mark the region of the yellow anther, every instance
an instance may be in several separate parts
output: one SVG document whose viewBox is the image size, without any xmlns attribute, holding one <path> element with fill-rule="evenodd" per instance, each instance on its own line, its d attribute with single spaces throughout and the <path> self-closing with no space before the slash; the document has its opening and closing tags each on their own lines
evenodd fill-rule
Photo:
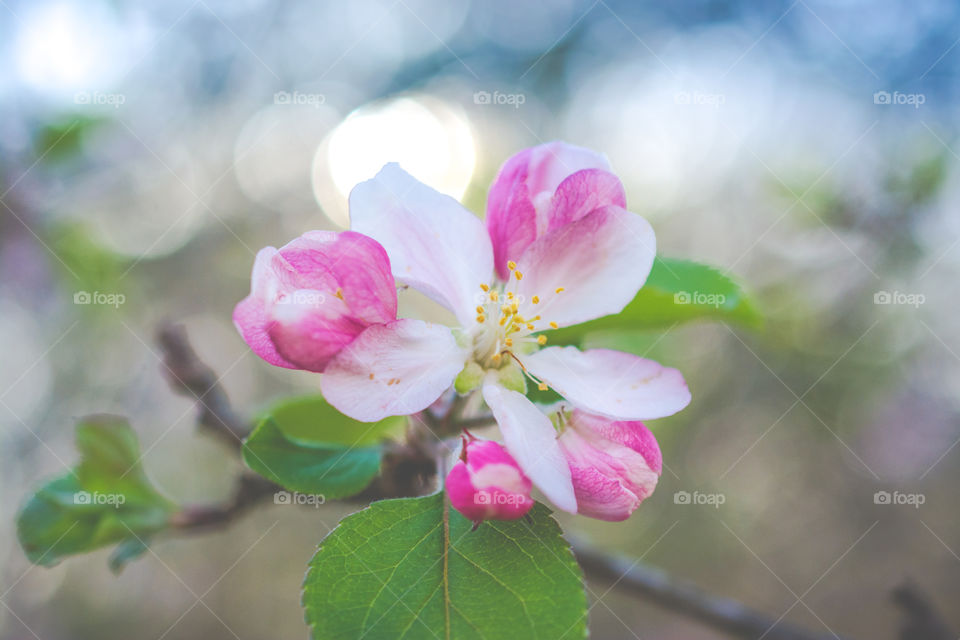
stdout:
<svg viewBox="0 0 960 640">
<path fill-rule="evenodd" d="M 532 303 L 534 304 L 538 304 L 540 300 L 539 296 L 534 295 L 532 298 Z"/>
<path fill-rule="evenodd" d="M 521 323 L 521 324 L 527 322 L 523 317 L 517 314 L 515 314 L 514 322 Z"/>
<path fill-rule="evenodd" d="M 498 301 L 498 292 L 494 291 L 490 291 L 490 297 L 491 301 L 496 302 Z"/>
<path fill-rule="evenodd" d="M 507 347 L 511 347 L 513 346 L 513 342 L 512 338 L 506 338 L 505 340 L 505 344 Z"/>
<path fill-rule="evenodd" d="M 518 271 L 514 271 L 514 275 L 517 281 L 522 280 L 523 276 L 522 272 Z"/>
<path fill-rule="evenodd" d="M 514 293 L 509 291 L 507 293 L 507 297 L 509 300 L 513 300 L 514 298 Z"/>
<path fill-rule="evenodd" d="M 542 345 L 546 344 L 547 340 L 547 336 L 543 335 L 541 335 L 537 337 L 537 343 L 542 346 Z"/>
<path fill-rule="evenodd" d="M 557 293 L 557 294 L 561 293 L 566 289 L 563 287 L 558 287 L 557 289 L 556 287 L 555 293 Z"/>
<path fill-rule="evenodd" d="M 481 289 L 485 292 L 488 292 L 490 288 L 487 284 L 482 284 L 480 285 Z"/>
<path fill-rule="evenodd" d="M 478 305 L 476 308 L 476 312 L 479 314 L 483 314 L 484 310 L 484 307 Z"/>
<path fill-rule="evenodd" d="M 515 300 L 512 304 L 512 309 L 514 314 L 518 313 L 518 304 Z"/>
<path fill-rule="evenodd" d="M 512 271 L 515 270 L 517 265 L 515 261 L 511 260 L 510 259 L 507 263 L 508 269 Z"/>
<path fill-rule="evenodd" d="M 556 329 L 558 329 L 559 328 L 557 323 L 552 321 L 549 324 L 551 328 Z"/>
<path fill-rule="evenodd" d="M 538 385 L 538 389 L 541 391 L 545 391 L 548 390 L 548 386 L 545 382 L 540 382 Z"/>
<path fill-rule="evenodd" d="M 526 326 L 528 330 L 534 330 L 534 325 L 530 323 L 529 322 Z"/>
<path fill-rule="evenodd" d="M 494 363 L 495 363 L 499 362 L 501 358 L 501 354 L 499 352 L 494 354 L 493 353 L 492 359 Z"/>
<path fill-rule="evenodd" d="M 342 300 L 344 300 L 343 289 L 338 287 L 335 294 L 336 297 Z"/>
<path fill-rule="evenodd" d="M 485 316 L 483 315 L 478 315 L 476 319 L 477 322 L 480 323 L 484 323 L 485 321 Z"/>
<path fill-rule="evenodd" d="M 504 326 L 507 320 L 507 316 L 504 316 L 500 318 L 499 324 L 500 326 Z"/>
</svg>

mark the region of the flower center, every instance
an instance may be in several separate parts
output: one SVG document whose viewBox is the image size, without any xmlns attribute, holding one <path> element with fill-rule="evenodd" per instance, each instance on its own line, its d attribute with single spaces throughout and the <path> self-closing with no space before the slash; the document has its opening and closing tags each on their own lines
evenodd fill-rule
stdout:
<svg viewBox="0 0 960 640">
<path fill-rule="evenodd" d="M 504 283 L 480 285 L 482 292 L 477 296 L 476 319 L 477 327 L 474 333 L 474 358 L 484 369 L 498 369 L 513 360 L 522 368 L 525 374 L 533 379 L 543 391 L 548 386 L 527 373 L 518 356 L 532 351 L 547 343 L 547 336 L 533 334 L 550 328 L 557 329 L 558 323 L 544 320 L 539 314 L 535 315 L 537 305 L 541 304 L 541 295 L 534 295 L 527 301 L 510 289 L 510 281 L 514 279 L 519 282 L 524 275 L 516 269 L 516 263 L 510 260 L 508 264 L 512 278 Z M 564 287 L 558 287 L 551 295 L 558 295 L 564 292 Z"/>
</svg>

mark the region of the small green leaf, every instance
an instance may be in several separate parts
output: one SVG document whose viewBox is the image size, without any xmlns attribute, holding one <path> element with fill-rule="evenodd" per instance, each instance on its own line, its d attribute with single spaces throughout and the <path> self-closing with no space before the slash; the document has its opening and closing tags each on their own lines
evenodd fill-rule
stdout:
<svg viewBox="0 0 960 640">
<path fill-rule="evenodd" d="M 341 414 L 321 397 L 313 395 L 285 400 L 272 408 L 243 445 L 243 459 L 252 470 L 292 491 L 319 494 L 331 499 L 347 497 L 363 490 L 379 472 L 383 439 L 389 435 L 401 433 L 406 424 L 405 417 L 392 417 L 376 423 L 362 423 Z"/>
<path fill-rule="evenodd" d="M 592 321 L 550 332 L 548 336 L 551 344 L 577 344 L 588 333 L 598 331 L 623 331 L 665 329 L 682 322 L 714 319 L 754 327 L 762 324 L 762 317 L 738 284 L 712 267 L 695 262 L 658 256 L 644 286 L 620 314 L 603 317 Z"/>
<path fill-rule="evenodd" d="M 85 552 L 117 542 L 128 541 L 147 536 L 166 527 L 175 506 L 152 487 L 139 462 L 140 452 L 135 434 L 124 419 L 111 416 L 95 416 L 84 419 L 76 428 L 76 439 L 81 458 L 77 466 L 68 473 L 49 482 L 30 497 L 17 516 L 18 539 L 30 561 L 42 565 L 51 565 L 68 555 Z M 131 557 L 129 551 L 122 551 L 124 558 Z"/>
<path fill-rule="evenodd" d="M 441 493 L 425 497 L 381 501 L 344 519 L 325 539 L 310 564 L 302 599 L 313 640 L 372 638 L 423 639 L 428 640 L 514 638 L 553 640 L 560 638 L 571 640 L 586 637 L 586 601 L 581 572 L 548 509 L 538 503 L 530 513 L 529 520 L 483 522 L 475 532 L 471 522 L 449 507 Z"/>
<path fill-rule="evenodd" d="M 327 498 L 336 499 L 356 494 L 363 490 L 379 472 L 381 449 L 378 445 L 353 447 L 295 440 L 286 436 L 278 427 L 273 419 L 268 418 L 262 422 L 243 444 L 243 459 L 251 469 L 289 490 L 303 493 L 322 494 Z"/>
</svg>

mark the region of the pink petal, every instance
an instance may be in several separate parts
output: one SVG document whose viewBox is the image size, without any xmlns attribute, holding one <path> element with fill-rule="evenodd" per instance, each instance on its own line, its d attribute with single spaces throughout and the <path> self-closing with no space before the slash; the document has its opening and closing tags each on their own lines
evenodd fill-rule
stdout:
<svg viewBox="0 0 960 640">
<path fill-rule="evenodd" d="M 387 165 L 372 179 L 356 186 L 350 194 L 351 227 L 379 241 L 389 254 L 394 275 L 398 280 L 415 288 L 452 311 L 463 325 L 473 322 L 477 297 L 481 283 L 489 282 L 492 275 L 492 248 L 482 222 L 453 199 L 422 184 L 394 163 Z"/>
<path fill-rule="evenodd" d="M 569 468 L 557 440 L 557 433 L 549 419 L 529 400 L 522 394 L 504 388 L 492 381 L 483 385 L 483 396 L 499 425 L 506 447 L 524 472 L 540 490 L 557 508 L 575 514 L 577 507 Z"/>
<path fill-rule="evenodd" d="M 268 328 L 269 338 L 280 355 L 298 368 L 315 372 L 323 372 L 328 364 L 340 351 L 354 340 L 369 325 L 354 317 L 345 303 L 335 296 L 311 290 L 298 290 L 284 297 L 271 307 Z"/>
<path fill-rule="evenodd" d="M 530 496 L 531 482 L 523 473 L 515 461 L 500 444 L 492 441 L 473 440 L 467 443 L 461 455 L 465 460 L 458 461 L 447 476 L 445 487 L 452 506 L 465 516 L 475 522 L 487 519 L 501 519 L 508 520 L 520 518 L 534 505 Z"/>
<path fill-rule="evenodd" d="M 351 314 L 368 324 L 389 322 L 396 319 L 397 307 L 396 287 L 391 271 L 390 261 L 384 248 L 372 238 L 357 232 L 310 231 L 289 243 L 279 251 L 280 255 L 298 275 L 297 288 L 325 291 L 333 295 L 340 289 L 342 298 Z"/>
<path fill-rule="evenodd" d="M 523 357 L 523 362 L 529 372 L 541 379 L 576 406 L 604 416 L 630 420 L 654 419 L 671 415 L 683 409 L 690 401 L 691 395 L 680 372 L 675 369 L 664 367 L 656 362 L 623 352 L 604 349 L 581 351 L 573 346 L 563 347 L 551 347 Z"/>
<path fill-rule="evenodd" d="M 594 211 L 576 221 L 549 232 L 531 245 L 519 260 L 517 270 L 523 274 L 523 279 L 515 284 L 515 290 L 526 302 L 537 296 L 541 304 L 533 306 L 527 302 L 523 314 L 526 318 L 539 314 L 545 323 L 551 321 L 561 326 L 568 326 L 621 311 L 635 296 L 649 274 L 656 251 L 656 242 L 652 228 L 642 217 L 615 206 L 608 206 Z"/>
<path fill-rule="evenodd" d="M 580 219 L 595 209 L 611 205 L 626 208 L 626 196 L 620 180 L 612 173 L 599 169 L 585 169 L 572 174 L 563 180 L 551 199 L 548 215 L 548 229 L 553 230 Z"/>
<path fill-rule="evenodd" d="M 270 265 L 277 251 L 274 247 L 268 247 L 259 251 L 255 260 L 251 281 L 251 294 L 236 305 L 233 314 L 233 322 L 244 340 L 257 355 L 272 365 L 294 369 L 299 368 L 285 359 L 279 354 L 268 334 L 269 327 L 272 322 L 268 316 L 265 298 L 265 291 L 272 286 L 269 281 L 272 275 Z"/>
<path fill-rule="evenodd" d="M 507 260 L 516 260 L 535 239 L 547 230 L 547 210 L 550 199 L 563 180 L 579 170 L 592 168 L 609 170 L 609 164 L 604 156 L 589 150 L 557 141 L 522 150 L 507 160 L 500 170 L 490 190 L 488 197 L 486 223 L 493 245 L 495 266 L 501 279 L 506 280 L 509 276 Z"/>
<path fill-rule="evenodd" d="M 321 380 L 321 389 L 325 398 L 342 413 L 360 421 L 373 422 L 388 416 L 412 414 L 428 407 L 449 387 L 463 367 L 466 355 L 449 328 L 413 319 L 400 319 L 385 325 L 372 325 L 339 353 L 327 367 Z"/>
</svg>

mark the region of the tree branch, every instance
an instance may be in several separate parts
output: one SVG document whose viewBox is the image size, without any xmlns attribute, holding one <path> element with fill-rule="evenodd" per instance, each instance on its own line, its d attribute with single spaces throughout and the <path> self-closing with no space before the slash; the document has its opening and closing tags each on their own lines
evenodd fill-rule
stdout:
<svg viewBox="0 0 960 640">
<path fill-rule="evenodd" d="M 775 640 L 844 640 L 832 634 L 817 634 L 772 618 L 731 599 L 711 595 L 692 585 L 676 580 L 663 571 L 646 565 L 627 556 L 602 552 L 582 540 L 574 540 L 571 547 L 588 578 L 609 583 L 620 590 L 637 595 L 664 608 L 736 637 Z M 425 411 L 421 416 L 433 426 L 412 419 L 405 443 L 389 443 L 384 452 L 380 476 L 363 492 L 349 500 L 364 503 L 389 498 L 423 495 L 433 490 L 437 467 L 438 444 L 430 429 L 439 428 L 444 434 L 457 427 L 489 424 L 490 416 L 455 420 L 463 406 L 462 401 L 453 404 L 445 416 L 438 418 Z M 212 370 L 200 360 L 190 345 L 184 328 L 179 325 L 165 325 L 157 332 L 171 386 L 179 393 L 194 396 L 199 410 L 199 424 L 239 450 L 251 427 L 236 414 Z M 186 533 L 225 527 L 268 496 L 283 488 L 253 474 L 240 475 L 233 497 L 224 504 L 184 507 L 171 521 L 174 530 Z M 907 615 L 900 634 L 901 640 L 952 640 L 956 638 L 920 591 L 912 585 L 906 584 L 894 590 L 894 599 Z"/>
</svg>

